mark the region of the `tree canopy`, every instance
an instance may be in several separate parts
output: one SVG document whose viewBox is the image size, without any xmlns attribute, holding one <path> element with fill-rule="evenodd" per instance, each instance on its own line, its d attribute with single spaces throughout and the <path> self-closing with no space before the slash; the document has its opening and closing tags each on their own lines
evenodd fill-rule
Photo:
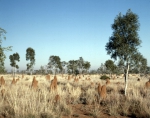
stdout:
<svg viewBox="0 0 150 118">
<path fill-rule="evenodd" d="M 15 70 L 14 70 L 16 67 L 18 70 L 19 67 L 16 63 L 16 61 L 20 61 L 20 57 L 18 53 L 17 52 L 15 53 L 14 54 L 9 56 L 10 62 L 11 62 L 10 65 L 14 68 L 13 70 L 13 73 L 15 73 Z M 15 75 L 14 76 L 15 78 Z"/>
<path fill-rule="evenodd" d="M 29 47 L 28 49 L 27 47 L 26 54 L 26 59 L 27 61 L 30 60 L 30 63 L 27 64 L 27 70 L 31 70 L 30 71 L 32 75 L 33 67 L 34 63 L 35 65 L 35 50 L 33 48 Z"/>
<path fill-rule="evenodd" d="M 105 63 L 106 69 L 110 72 L 108 73 L 113 73 L 117 67 L 112 60 L 107 60 Z"/>
<path fill-rule="evenodd" d="M 4 47 L 2 47 L 2 40 L 6 40 L 6 35 L 5 37 L 6 31 L 4 29 L 0 28 L 0 73 L 4 73 L 5 71 L 4 62 L 6 58 L 6 56 L 4 52 L 5 51 L 11 51 L 12 49 L 11 50 L 12 46 Z"/>
<path fill-rule="evenodd" d="M 111 55 L 111 59 L 112 58 L 116 60 L 117 60 L 117 56 L 120 59 L 124 60 L 124 62 L 129 62 L 130 59 L 133 54 L 137 52 L 140 45 L 141 41 L 139 38 L 138 34 L 139 26 L 140 25 L 138 20 L 138 16 L 129 9 L 125 15 L 122 15 L 120 12 L 119 16 L 118 14 L 114 21 L 114 24 L 112 24 L 112 28 L 113 32 L 112 36 L 109 38 L 109 42 L 106 44 L 106 48 L 107 54 Z"/>
<path fill-rule="evenodd" d="M 118 57 L 121 60 L 123 65 L 124 65 L 125 83 L 125 94 L 126 96 L 127 83 L 128 77 L 129 67 L 131 63 L 131 62 L 136 61 L 132 58 L 138 51 L 138 49 L 141 43 L 141 39 L 140 41 L 138 34 L 139 26 L 140 25 L 138 19 L 138 15 L 134 13 L 129 9 L 126 13 L 127 14 L 123 15 L 121 13 L 114 19 L 114 23 L 112 25 L 113 34 L 112 35 L 109 39 L 109 41 L 106 45 L 106 49 L 107 53 L 108 54 L 115 60 L 117 60 Z"/>
<path fill-rule="evenodd" d="M 58 69 L 62 71 L 63 67 L 62 69 L 62 65 L 61 60 L 59 56 L 55 56 L 53 55 L 49 57 L 48 69 L 49 68 L 54 69 L 55 70 L 55 74 L 56 74 L 56 69 Z"/>
</svg>

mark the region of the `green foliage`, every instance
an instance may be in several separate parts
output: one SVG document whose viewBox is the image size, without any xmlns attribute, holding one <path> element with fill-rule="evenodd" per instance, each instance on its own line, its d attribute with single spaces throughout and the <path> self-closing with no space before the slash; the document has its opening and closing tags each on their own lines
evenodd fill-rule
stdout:
<svg viewBox="0 0 150 118">
<path fill-rule="evenodd" d="M 147 66 L 147 59 L 143 57 L 144 56 L 140 53 L 139 52 L 135 53 L 134 56 L 133 54 L 131 58 L 132 58 L 131 62 L 132 66 L 132 69 L 137 71 L 138 74 L 140 72 L 145 73 L 146 72 Z M 133 60 L 134 60 L 134 61 L 133 62 Z"/>
<path fill-rule="evenodd" d="M 115 18 L 114 23 L 113 25 L 112 23 L 113 35 L 109 38 L 109 42 L 106 44 L 106 48 L 107 54 L 111 55 L 111 58 L 115 59 L 116 61 L 117 57 L 124 61 L 128 63 L 132 55 L 137 52 L 138 48 L 140 45 L 141 41 L 138 36 L 139 24 L 138 20 L 138 16 L 135 14 L 130 10 L 128 10 L 126 14 L 127 15 L 121 15 L 121 13 Z"/>
<path fill-rule="evenodd" d="M 64 73 L 65 71 L 65 69 L 68 63 L 64 61 L 62 61 L 61 64 L 62 69 L 61 72 Z"/>
<path fill-rule="evenodd" d="M 105 63 L 106 68 L 110 73 L 115 72 L 115 71 L 117 67 L 112 60 L 107 60 Z"/>
<path fill-rule="evenodd" d="M 6 71 L 4 66 L 0 66 L 0 74 L 4 74 L 8 72 Z"/>
<path fill-rule="evenodd" d="M 115 24 L 112 24 L 113 33 L 111 37 L 110 36 L 109 41 L 106 45 L 106 48 L 107 54 L 111 55 L 111 59 L 112 58 L 115 60 L 117 60 L 118 57 L 121 61 L 122 60 L 124 66 L 125 82 L 125 96 L 126 94 L 127 85 L 128 75 L 129 69 L 131 61 L 136 61 L 131 57 L 138 52 L 138 49 L 140 45 L 141 41 L 138 36 L 139 24 L 138 20 L 138 16 L 129 9 L 125 15 L 121 15 L 121 13 L 115 18 L 114 23 Z"/>
<path fill-rule="evenodd" d="M 45 68 L 43 67 L 45 66 L 41 66 L 40 69 L 40 74 L 44 75 L 46 72 Z"/>
<path fill-rule="evenodd" d="M 67 69 L 68 67 L 68 72 L 74 74 L 75 72 L 76 69 L 77 71 L 78 64 L 78 60 L 71 60 L 68 62 Z"/>
<path fill-rule="evenodd" d="M 78 62 L 78 67 L 81 72 L 83 71 L 84 65 L 84 59 L 81 57 L 79 57 Z"/>
<path fill-rule="evenodd" d="M 110 79 L 108 76 L 104 75 L 99 78 L 103 80 Z"/>
<path fill-rule="evenodd" d="M 106 73 L 106 68 L 105 64 L 101 63 L 100 67 L 97 69 L 97 71 L 99 74 L 103 74 Z"/>
<path fill-rule="evenodd" d="M 33 69 L 33 65 L 35 64 L 35 50 L 33 48 L 29 47 L 28 49 L 27 47 L 26 54 L 26 59 L 27 61 L 30 60 L 30 63 L 27 64 L 27 70 L 30 70 L 32 73 Z"/>
<path fill-rule="evenodd" d="M 4 71 L 4 62 L 6 58 L 6 57 L 2 48 L 0 46 L 0 66 L 1 70 L 0 71 Z"/>
<path fill-rule="evenodd" d="M 79 70 L 75 70 L 75 75 L 78 75 L 79 74 Z"/>
<path fill-rule="evenodd" d="M 92 74 L 96 74 L 97 72 L 97 70 L 90 70 L 89 74 L 92 75 Z"/>
<path fill-rule="evenodd" d="M 11 63 L 9 64 L 13 67 L 17 68 L 18 70 L 19 67 L 16 63 L 16 61 L 20 61 L 20 57 L 18 53 L 17 52 L 15 53 L 14 54 L 9 56 L 10 61 Z"/>
<path fill-rule="evenodd" d="M 3 39 L 6 40 L 5 33 L 6 35 L 6 31 L 4 29 L 0 28 L 0 73 L 4 73 L 5 71 L 4 62 L 6 58 L 6 56 L 4 52 L 5 51 L 11 51 L 12 46 L 6 47 L 2 47 L 2 41 Z"/>
<path fill-rule="evenodd" d="M 67 66 L 68 72 L 69 73 L 75 74 L 75 70 L 78 70 L 79 72 L 80 73 L 87 72 L 88 69 L 89 71 L 90 65 L 91 67 L 90 62 L 86 61 L 83 61 L 85 60 L 81 57 L 79 57 L 79 60 L 71 60 L 69 61 Z"/>
<path fill-rule="evenodd" d="M 53 55 L 49 57 L 48 69 L 49 68 L 54 69 L 55 70 L 55 74 L 56 74 L 56 69 L 58 69 L 62 71 L 63 67 L 62 69 L 62 65 L 61 60 L 59 56 L 55 56 Z"/>
<path fill-rule="evenodd" d="M 83 67 L 86 71 L 89 70 L 89 69 L 91 66 L 90 62 L 86 61 L 85 63 L 84 61 Z"/>
</svg>

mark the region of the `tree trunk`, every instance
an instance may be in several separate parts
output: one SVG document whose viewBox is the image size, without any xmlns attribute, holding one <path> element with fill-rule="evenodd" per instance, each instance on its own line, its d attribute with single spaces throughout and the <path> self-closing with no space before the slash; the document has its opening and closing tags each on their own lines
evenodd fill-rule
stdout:
<svg viewBox="0 0 150 118">
<path fill-rule="evenodd" d="M 16 68 L 14 66 L 14 77 L 15 79 Z"/>
<path fill-rule="evenodd" d="M 14 67 L 12 67 L 12 75 L 14 78 Z"/>
<path fill-rule="evenodd" d="M 129 66 L 128 62 L 127 65 L 127 70 L 125 72 L 125 97 L 127 92 L 128 79 Z"/>
</svg>

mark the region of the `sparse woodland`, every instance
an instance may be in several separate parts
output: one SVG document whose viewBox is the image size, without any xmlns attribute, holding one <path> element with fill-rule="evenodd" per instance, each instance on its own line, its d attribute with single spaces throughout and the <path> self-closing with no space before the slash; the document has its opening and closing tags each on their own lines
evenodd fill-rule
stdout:
<svg viewBox="0 0 150 118">
<path fill-rule="evenodd" d="M 15 62 L 21 59 L 17 52 L 9 56 L 10 61 L 10 65 L 13 69 L 13 74 L 7 74 L 4 64 L 6 58 L 5 51 L 11 51 L 12 47 L 2 47 L 2 39 L 7 38 L 5 37 L 6 31 L 0 27 L 0 118 L 72 118 L 76 117 L 81 118 L 128 118 L 132 117 L 137 118 L 150 118 L 150 67 L 147 66 L 147 59 L 139 52 L 138 48 L 140 47 L 141 41 L 138 36 L 138 32 L 139 25 L 138 20 L 138 16 L 129 9 L 125 15 L 120 14 L 116 17 L 112 26 L 113 33 L 105 47 L 107 52 L 113 60 L 108 60 L 103 64 L 96 70 L 89 71 L 91 66 L 90 62 L 86 61 L 81 57 L 77 60 L 69 60 L 68 62 L 62 61 L 59 56 L 51 55 L 46 66 L 41 66 L 39 70 L 34 71 L 34 67 L 36 60 L 35 55 L 37 51 L 30 47 L 26 49 L 26 61 L 31 61 L 26 64 L 27 70 L 26 72 L 18 73 L 16 75 L 16 70 L 20 66 Z"/>
</svg>

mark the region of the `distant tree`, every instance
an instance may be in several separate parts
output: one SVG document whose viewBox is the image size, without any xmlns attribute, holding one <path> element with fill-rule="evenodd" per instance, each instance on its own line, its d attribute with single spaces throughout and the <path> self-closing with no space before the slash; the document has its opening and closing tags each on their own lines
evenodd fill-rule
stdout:
<svg viewBox="0 0 150 118">
<path fill-rule="evenodd" d="M 106 74 L 106 68 L 105 64 L 101 63 L 100 67 L 97 69 L 97 71 L 98 73 L 104 75 L 102 74 Z"/>
<path fill-rule="evenodd" d="M 138 16 L 135 14 L 130 10 L 129 9 L 125 15 L 121 15 L 121 13 L 115 18 L 114 23 L 115 24 L 112 24 L 113 33 L 111 37 L 110 36 L 109 41 L 106 45 L 106 48 L 107 54 L 111 55 L 111 59 L 112 58 L 116 60 L 117 60 L 117 58 L 121 59 L 123 62 L 124 67 L 125 83 L 125 96 L 126 94 L 128 79 L 128 75 L 130 63 L 131 59 L 133 61 L 131 57 L 136 53 L 138 52 L 138 48 L 140 45 L 141 41 L 138 36 L 138 31 L 139 27 Z"/>
<path fill-rule="evenodd" d="M 67 62 L 66 61 L 62 61 L 61 64 L 62 70 L 61 71 L 63 75 L 65 72 L 65 70 L 67 66 Z"/>
<path fill-rule="evenodd" d="M 44 75 L 45 74 L 45 70 L 44 66 L 40 66 L 40 74 Z"/>
<path fill-rule="evenodd" d="M 13 77 L 15 78 L 16 69 L 20 68 L 19 67 L 16 63 L 17 60 L 19 62 L 20 61 L 20 57 L 18 53 L 17 52 L 15 53 L 14 54 L 9 56 L 10 62 L 10 64 L 13 69 Z"/>
<path fill-rule="evenodd" d="M 110 75 L 110 79 L 112 75 L 111 75 L 114 71 L 115 73 L 115 71 L 117 67 L 112 60 L 107 60 L 105 63 L 106 69 L 109 71 Z"/>
<path fill-rule="evenodd" d="M 90 70 L 89 74 L 97 74 L 97 70 Z"/>
<path fill-rule="evenodd" d="M 67 68 L 69 73 L 75 74 L 75 70 L 77 70 L 78 62 L 78 60 L 70 60 L 68 63 Z"/>
<path fill-rule="evenodd" d="M 81 74 L 84 68 L 84 59 L 81 57 L 79 57 L 78 62 L 78 67 Z"/>
<path fill-rule="evenodd" d="M 53 69 L 55 74 L 56 74 L 56 69 L 62 70 L 61 60 L 59 56 L 55 56 L 53 55 L 49 57 L 49 59 L 48 68 L 49 68 Z"/>
<path fill-rule="evenodd" d="M 90 62 L 86 61 L 85 61 L 83 65 L 83 69 L 84 67 L 86 74 L 87 72 L 90 68 L 91 66 Z"/>
<path fill-rule="evenodd" d="M 31 76 L 33 71 L 33 66 L 35 63 L 35 50 L 33 48 L 29 47 L 28 49 L 27 47 L 26 54 L 26 60 L 28 61 L 29 59 L 30 63 L 27 64 L 27 70 L 30 71 Z"/>
<path fill-rule="evenodd" d="M 75 72 L 76 77 L 79 73 L 79 70 L 77 68 L 75 71 Z"/>
<path fill-rule="evenodd" d="M 0 46 L 0 73 L 4 73 L 5 71 L 4 62 L 6 58 L 6 57 L 2 48 Z"/>
<path fill-rule="evenodd" d="M 48 65 L 45 65 L 45 74 L 48 74 Z"/>
<path fill-rule="evenodd" d="M 134 69 L 132 70 L 136 70 L 139 74 L 140 76 L 141 73 L 145 74 L 146 73 L 147 65 L 147 59 L 143 57 L 143 55 L 141 53 L 137 52 L 136 54 L 132 55 L 132 59 L 135 60 L 130 62 L 132 62 L 131 65 L 132 63 L 131 67 Z"/>
<path fill-rule="evenodd" d="M 146 70 L 146 74 L 150 74 L 150 66 L 147 66 Z"/>
<path fill-rule="evenodd" d="M 118 70 L 119 68 L 119 73 L 122 74 L 124 73 L 124 68 L 125 70 L 124 66 L 124 62 L 121 58 L 118 62 L 117 67 Z"/>
<path fill-rule="evenodd" d="M 6 35 L 6 31 L 4 29 L 0 28 L 0 73 L 5 73 L 5 71 L 6 71 L 4 66 L 4 62 L 6 58 L 6 56 L 4 52 L 5 51 L 11 51 L 12 50 L 12 46 L 6 47 L 2 47 L 2 40 L 6 40 L 5 33 Z"/>
<path fill-rule="evenodd" d="M 25 70 L 21 70 L 21 73 L 22 75 L 26 73 L 26 71 Z"/>
</svg>

